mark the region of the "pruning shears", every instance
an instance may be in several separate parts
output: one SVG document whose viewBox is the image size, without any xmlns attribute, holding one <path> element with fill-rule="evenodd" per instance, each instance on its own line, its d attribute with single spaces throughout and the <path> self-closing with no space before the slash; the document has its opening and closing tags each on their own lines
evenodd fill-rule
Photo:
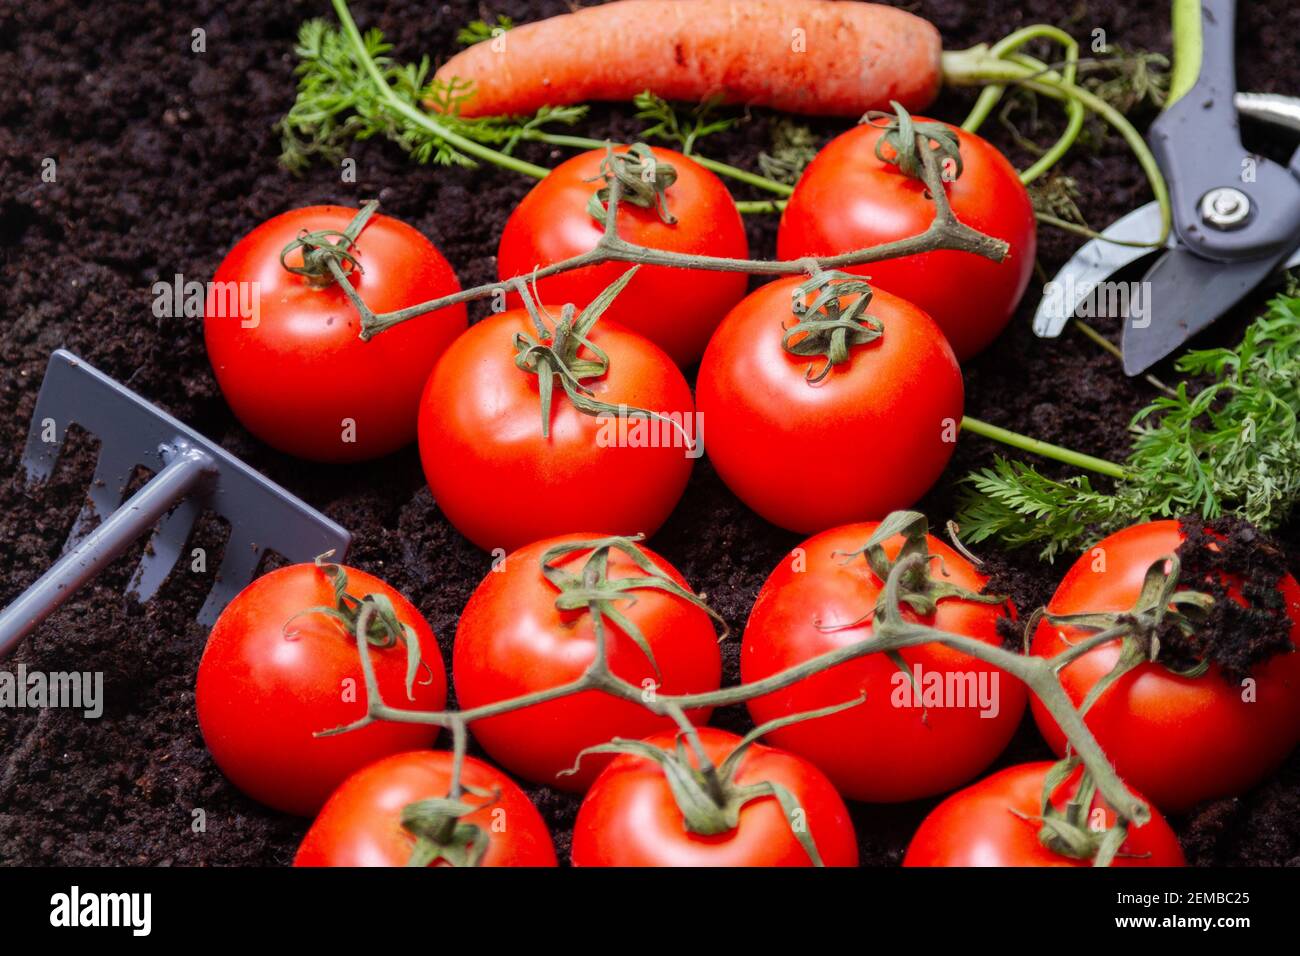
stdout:
<svg viewBox="0 0 1300 956">
<path fill-rule="evenodd" d="M 1121 332 L 1124 372 L 1138 375 L 1215 321 L 1278 269 L 1300 265 L 1300 148 L 1294 152 L 1287 167 L 1248 153 L 1240 140 L 1239 117 L 1243 115 L 1300 132 L 1300 98 L 1271 94 L 1241 94 L 1236 91 L 1234 42 L 1235 0 L 1173 0 L 1174 59 L 1168 102 L 1147 133 L 1150 147 L 1169 187 L 1173 225 L 1163 249 L 1158 248 L 1162 212 L 1155 201 L 1125 215 L 1083 246 L 1061 270 L 1034 314 L 1034 332 L 1043 337 L 1057 337 L 1081 304 L 1120 269 L 1157 250 L 1158 258 L 1148 269 L 1135 295 L 1123 297 L 1131 304 Z"/>
</svg>

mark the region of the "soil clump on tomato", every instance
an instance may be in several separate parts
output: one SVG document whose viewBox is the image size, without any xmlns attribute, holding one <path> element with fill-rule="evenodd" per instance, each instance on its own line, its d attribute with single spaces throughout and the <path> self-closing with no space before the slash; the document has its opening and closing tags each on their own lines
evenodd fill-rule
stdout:
<svg viewBox="0 0 1300 956">
<path fill-rule="evenodd" d="M 1292 652 L 1291 623 L 1279 583 L 1288 570 L 1283 552 L 1251 523 L 1227 515 L 1211 521 L 1184 519 L 1179 523 L 1187 538 L 1178 550 L 1181 585 L 1210 595 L 1214 600 L 1205 617 L 1190 635 L 1170 626 L 1160 629 L 1160 660 L 1175 670 L 1184 670 L 1204 661 L 1220 665 L 1223 678 L 1235 684 L 1248 677 L 1252 669 L 1278 653 Z M 1229 594 L 1229 581 L 1235 582 L 1245 606 Z"/>
</svg>

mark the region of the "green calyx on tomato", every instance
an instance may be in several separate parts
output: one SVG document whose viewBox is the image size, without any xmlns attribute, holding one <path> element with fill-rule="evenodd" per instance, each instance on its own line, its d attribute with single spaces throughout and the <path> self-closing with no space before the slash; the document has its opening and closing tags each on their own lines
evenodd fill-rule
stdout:
<svg viewBox="0 0 1300 956">
<path fill-rule="evenodd" d="M 342 231 L 330 229 L 311 231 L 304 230 L 280 251 L 280 263 L 285 270 L 305 277 L 314 284 L 326 285 L 333 279 L 344 285 L 346 275 L 353 270 L 364 272 L 362 265 L 350 249 L 379 206 L 378 201 L 371 200 L 364 203 L 347 227 Z M 295 249 L 303 249 L 303 266 L 288 265 L 287 258 Z"/>
<path fill-rule="evenodd" d="M 1194 634 L 1215 601 L 1211 595 L 1202 592 L 1177 589 L 1181 567 L 1179 555 L 1171 554 L 1152 563 L 1147 570 L 1139 597 L 1129 610 L 1120 612 L 1083 612 L 1058 615 L 1043 611 L 1042 615 L 1053 625 L 1078 628 L 1098 632 L 1082 648 L 1121 637 L 1121 650 L 1114 667 L 1092 687 L 1080 705 L 1080 715 L 1086 714 L 1102 693 L 1126 673 L 1145 662 L 1160 663 L 1161 637 L 1175 631 L 1185 636 Z M 1204 675 L 1209 668 L 1209 661 L 1202 660 L 1189 668 L 1179 669 L 1164 665 L 1169 672 L 1181 677 L 1194 678 Z M 1035 615 L 1028 624 L 1026 633 L 1029 637 L 1036 631 L 1039 615 Z"/>
<path fill-rule="evenodd" d="M 626 154 L 615 154 L 611 143 L 606 145 L 606 157 L 601 162 L 598 175 L 589 181 L 601 180 L 605 183 L 594 192 L 588 203 L 588 212 L 598 223 L 605 224 L 612 192 L 610 183 L 616 178 L 619 183 L 619 203 L 626 202 L 644 208 L 655 208 L 663 224 L 673 225 L 678 221 L 667 206 L 666 190 L 677 181 L 677 171 L 673 165 L 657 159 L 649 146 L 643 142 L 630 145 Z"/>
<path fill-rule="evenodd" d="M 569 400 L 578 411 L 594 417 L 603 415 L 630 418 L 644 418 L 669 424 L 680 431 L 688 448 L 693 447 L 693 440 L 680 423 L 654 411 L 623 405 L 618 406 L 598 400 L 584 383 L 584 379 L 599 378 L 609 373 L 609 356 L 587 337 L 597 321 L 641 267 L 634 266 L 607 287 L 578 314 L 573 304 L 566 304 L 553 328 L 547 327 L 531 295 L 521 283 L 520 289 L 527 311 L 537 330 L 537 339 L 522 331 L 514 334 L 515 366 L 524 371 L 538 376 L 543 437 L 549 437 L 554 384 L 557 380 Z"/>
<path fill-rule="evenodd" d="M 792 290 L 792 311 L 797 321 L 785 330 L 781 346 L 790 354 L 803 357 L 820 355 L 826 362 L 817 373 L 810 366 L 806 377 L 810 384 L 816 384 L 825 379 L 832 369 L 848 360 L 850 348 L 877 340 L 885 330 L 879 319 L 867 314 L 872 295 L 872 288 L 865 279 L 839 271 L 819 271 Z M 846 307 L 842 304 L 841 296 L 858 296 Z M 804 303 L 808 295 L 816 293 L 812 303 Z"/>
<path fill-rule="evenodd" d="M 475 867 L 481 865 L 489 850 L 490 838 L 486 830 L 477 824 L 461 819 L 497 802 L 501 793 L 482 793 L 471 791 L 486 798 L 486 802 L 476 805 L 454 797 L 429 798 L 408 804 L 401 809 L 400 825 L 415 837 L 415 842 L 406 865 L 410 867 L 426 867 L 439 860 L 456 867 Z"/>
<path fill-rule="evenodd" d="M 928 519 L 922 513 L 911 511 L 896 511 L 885 517 L 861 549 L 852 552 L 836 551 L 835 555 L 843 555 L 845 565 L 862 556 L 875 576 L 887 583 L 895 567 L 904 565 L 898 579 L 896 595 L 883 590 L 869 616 L 874 614 L 881 623 L 889 618 L 889 613 L 900 601 L 907 604 L 915 613 L 928 617 L 935 614 L 939 600 L 957 599 L 992 605 L 1003 604 L 1008 600 L 1006 596 L 978 592 L 932 575 L 929 570 L 937 557 L 928 550 Z M 883 545 L 896 535 L 902 535 L 904 541 L 895 559 L 890 560 Z M 833 625 L 837 628 L 858 626 L 860 619 L 847 625 Z"/>
<path fill-rule="evenodd" d="M 898 611 L 899 602 L 905 603 L 917 614 L 928 617 L 934 615 L 941 600 L 956 599 L 991 605 L 1004 604 L 1008 599 L 1006 595 L 984 594 L 931 575 L 930 569 L 935 559 L 928 546 L 928 519 L 918 511 L 896 511 L 887 516 L 862 548 L 856 551 L 834 553 L 844 556 L 846 565 L 861 555 L 876 576 L 887 585 L 881 592 L 874 607 L 861 618 L 847 624 L 817 625 L 826 631 L 861 625 L 868 617 L 873 618 L 876 633 L 882 635 L 902 621 Z M 919 692 L 913 669 L 896 648 L 886 654 L 911 685 L 914 692 Z M 900 534 L 905 539 L 895 559 L 889 560 L 883 543 Z M 896 566 L 901 568 L 895 579 L 890 577 Z"/>
<path fill-rule="evenodd" d="M 915 122 L 905 108 L 895 100 L 890 102 L 895 112 L 869 111 L 862 121 L 885 130 L 876 142 L 874 150 L 877 159 L 895 166 L 906 175 L 923 180 L 924 162 L 919 151 L 921 142 L 940 158 L 945 181 L 952 181 L 961 175 L 963 168 L 958 132 L 947 124 L 934 121 Z M 891 148 L 889 153 L 882 148 L 887 144 Z M 878 127 L 881 120 L 887 121 L 883 127 Z"/>
<path fill-rule="evenodd" d="M 391 600 L 387 595 L 375 593 L 357 597 L 347 592 L 348 578 L 344 567 L 326 560 L 335 553 L 331 551 L 315 558 L 315 564 L 331 580 L 336 604 L 308 607 L 285 623 L 284 632 L 287 636 L 295 617 L 312 614 L 321 614 L 336 620 L 348 635 L 356 639 L 363 633 L 369 645 L 380 649 L 393 647 L 400 642 L 407 649 L 407 665 L 405 683 L 408 699 L 413 699 L 413 690 L 420 668 L 430 669 L 421 657 L 419 640 L 412 628 L 401 621 Z"/>
<path fill-rule="evenodd" d="M 782 261 L 847 255 L 858 249 L 953 228 L 971 239 L 970 229 L 996 240 L 975 256 L 967 249 L 932 249 L 844 267 L 847 272 L 870 275 L 875 289 L 896 294 L 925 313 L 941 328 L 958 360 L 968 359 L 990 344 L 1008 323 L 1030 280 L 1037 245 L 1032 203 L 1014 168 L 998 150 L 982 138 L 921 119 L 896 117 L 883 126 L 868 115 L 867 120 L 830 141 L 810 164 L 787 202 L 778 231 L 776 252 Z M 911 143 L 903 134 L 903 125 L 910 125 Z M 879 145 L 892 132 L 893 145 Z M 907 175 L 917 169 L 923 176 Z"/>
<path fill-rule="evenodd" d="M 1076 764 L 1073 773 L 1059 765 L 1045 761 L 1006 767 L 949 796 L 927 816 L 911 840 L 903 861 L 905 867 L 1075 867 L 1103 865 L 1121 867 L 1184 866 L 1186 861 L 1173 829 L 1159 812 L 1153 810 L 1146 821 L 1123 820 L 1124 840 L 1119 840 L 1120 816 L 1112 802 L 1084 778 L 1084 768 Z M 1142 796 L 1124 784 L 1121 791 L 1140 801 Z M 1046 841 L 1041 820 L 1051 818 Z"/>
<path fill-rule="evenodd" d="M 551 547 L 542 555 L 540 563 L 542 576 L 560 592 L 555 601 L 556 609 L 563 611 L 587 609 L 591 614 L 598 638 L 603 640 L 604 619 L 608 618 L 641 649 L 659 677 L 663 676 L 644 633 L 613 602 L 620 599 L 634 600 L 628 593 L 633 590 L 649 588 L 666 592 L 682 599 L 706 613 L 722 630 L 721 640 L 729 631 L 724 620 L 703 599 L 680 585 L 653 563 L 637 545 L 644 535 L 630 537 L 613 536 L 599 539 L 568 542 Z M 607 575 L 610 551 L 616 550 L 630 559 L 646 575 L 611 578 Z M 568 555 L 589 550 L 591 554 L 577 575 L 566 571 L 557 564 Z"/>
<path fill-rule="evenodd" d="M 765 734 L 792 724 L 831 715 L 861 704 L 865 696 L 816 710 L 785 716 L 756 727 L 743 737 L 720 765 L 715 765 L 706 752 L 694 728 L 689 726 L 676 736 L 674 751 L 670 752 L 649 742 L 616 738 L 608 743 L 587 748 L 579 753 L 575 765 L 563 774 L 576 773 L 584 756 L 591 754 L 629 754 L 651 760 L 662 770 L 687 831 L 702 836 L 714 836 L 730 832 L 738 828 L 741 810 L 752 801 L 771 797 L 777 801 L 792 832 L 814 865 L 821 867 L 824 863 L 805 821 L 803 810 L 793 793 L 782 784 L 767 779 L 740 786 L 736 781 L 736 773 L 747 750 Z"/>
<path fill-rule="evenodd" d="M 1044 777 L 1039 816 L 1027 817 L 1014 808 L 1010 808 L 1013 814 L 1042 823 L 1038 835 L 1041 844 L 1052 852 L 1074 859 L 1091 860 L 1095 867 L 1109 867 L 1126 840 L 1128 835 L 1128 823 L 1118 816 L 1113 826 L 1097 829 L 1092 825 L 1093 805 L 1097 787 L 1091 774 L 1084 768 L 1077 790 L 1059 810 L 1052 799 L 1059 788 L 1082 763 L 1078 756 L 1069 756 L 1055 763 Z"/>
</svg>

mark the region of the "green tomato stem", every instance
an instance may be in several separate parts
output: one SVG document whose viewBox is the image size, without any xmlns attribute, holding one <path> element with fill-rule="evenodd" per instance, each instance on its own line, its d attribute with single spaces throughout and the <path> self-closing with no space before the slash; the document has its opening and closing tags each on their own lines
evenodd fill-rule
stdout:
<svg viewBox="0 0 1300 956">
<path fill-rule="evenodd" d="M 794 260 L 753 260 L 685 253 L 636 245 L 621 239 L 614 229 L 619 204 L 612 192 L 605 233 L 590 250 L 506 280 L 487 283 L 388 313 L 373 313 L 338 272 L 336 277 L 361 317 L 361 339 L 367 340 L 398 324 L 451 305 L 492 296 L 506 288 L 518 290 L 527 284 L 551 275 L 611 261 L 689 269 L 768 275 L 798 275 L 843 268 L 940 249 L 968 252 L 1000 263 L 1009 250 L 1007 243 L 974 230 L 956 218 L 943 185 L 942 172 L 930 149 L 922 152 L 925 165 L 924 178 L 935 206 L 935 216 L 927 230 L 912 236 L 840 254 Z M 331 270 L 339 270 L 337 262 L 330 261 Z"/>
<path fill-rule="evenodd" d="M 1025 655 L 979 639 L 906 620 L 898 610 L 903 582 L 929 559 L 918 553 L 896 562 L 885 581 L 881 610 L 871 622 L 870 631 L 859 640 L 842 645 L 761 680 L 700 693 L 675 695 L 658 694 L 648 699 L 643 688 L 611 673 L 604 641 L 598 642 L 596 657 L 580 677 L 564 684 L 463 711 L 418 711 L 395 708 L 386 703 L 379 688 L 368 642 L 357 642 L 366 695 L 366 714 L 349 725 L 324 732 L 329 735 L 360 729 L 378 720 L 451 727 L 458 756 L 466 744 L 464 730 L 471 722 L 585 692 L 598 691 L 642 706 L 656 714 L 673 717 L 688 709 L 734 705 L 777 691 L 848 661 L 873 654 L 936 643 L 998 667 L 1025 684 L 1043 704 L 1096 781 L 1099 789 L 1121 818 L 1141 825 L 1150 818 L 1150 809 L 1126 789 L 1059 680 L 1058 671 L 1080 651 L 1069 649 L 1053 658 Z M 595 601 L 590 609 L 597 635 L 603 631 L 603 613 Z M 1119 636 L 1108 634 L 1093 637 L 1089 647 Z"/>
</svg>

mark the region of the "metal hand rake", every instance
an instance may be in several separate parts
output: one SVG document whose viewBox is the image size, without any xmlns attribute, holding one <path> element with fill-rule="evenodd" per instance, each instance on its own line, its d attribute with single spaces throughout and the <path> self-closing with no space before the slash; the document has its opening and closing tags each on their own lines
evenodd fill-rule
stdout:
<svg viewBox="0 0 1300 956">
<path fill-rule="evenodd" d="M 22 462 L 30 483 L 50 478 L 71 422 L 100 438 L 101 448 L 87 502 L 75 521 L 62 557 L 0 614 L 0 658 L 72 594 L 156 524 L 151 541 L 127 588 L 142 602 L 154 596 L 179 559 L 195 520 L 206 509 L 227 519 L 231 532 L 214 584 L 196 618 L 210 626 L 227 603 L 252 579 L 268 549 L 294 562 L 309 561 L 332 548 L 341 560 L 352 538 L 346 530 L 255 471 L 212 442 L 62 348 L 52 354 L 37 402 Z M 121 500 L 137 467 L 152 469 L 155 475 L 125 503 Z M 102 521 L 90 531 L 96 515 Z"/>
</svg>

